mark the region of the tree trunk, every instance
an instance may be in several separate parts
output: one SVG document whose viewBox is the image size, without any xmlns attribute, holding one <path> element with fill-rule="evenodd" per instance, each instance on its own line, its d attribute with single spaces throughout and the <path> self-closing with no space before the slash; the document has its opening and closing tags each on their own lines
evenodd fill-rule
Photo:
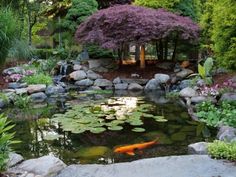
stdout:
<svg viewBox="0 0 236 177">
<path fill-rule="evenodd" d="M 141 46 L 137 45 L 135 47 L 135 60 L 136 62 L 140 60 L 140 47 Z"/>
<path fill-rule="evenodd" d="M 176 59 L 176 54 L 178 41 L 178 35 L 177 35 L 174 42 L 174 50 L 172 56 L 172 61 L 175 61 Z"/>
<path fill-rule="evenodd" d="M 158 42 L 155 43 L 156 47 L 156 55 L 158 60 L 161 59 L 160 53 L 159 50 L 159 46 Z"/>
<path fill-rule="evenodd" d="M 145 45 L 141 45 L 141 49 L 140 58 L 140 68 L 143 69 L 145 68 Z"/>
<path fill-rule="evenodd" d="M 167 60 L 168 56 L 168 38 L 166 38 L 165 43 L 165 47 L 164 48 L 165 50 L 164 55 L 164 59 Z"/>
<path fill-rule="evenodd" d="M 163 60 L 164 59 L 163 56 L 164 51 L 163 47 L 163 43 L 162 38 L 159 43 L 159 47 L 160 59 Z"/>
<path fill-rule="evenodd" d="M 58 34 L 59 38 L 59 48 L 62 48 L 62 40 L 61 27 L 61 18 L 59 15 L 58 19 L 59 27 L 59 32 Z"/>
</svg>

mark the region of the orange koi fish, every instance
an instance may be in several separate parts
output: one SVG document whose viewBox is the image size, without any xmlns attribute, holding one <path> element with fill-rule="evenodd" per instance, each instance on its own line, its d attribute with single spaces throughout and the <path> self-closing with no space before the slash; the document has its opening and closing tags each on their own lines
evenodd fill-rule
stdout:
<svg viewBox="0 0 236 177">
<path fill-rule="evenodd" d="M 135 155 L 134 151 L 137 150 L 141 150 L 147 148 L 156 144 L 157 144 L 157 140 L 152 141 L 143 143 L 130 145 L 118 147 L 114 149 L 114 152 L 117 153 L 122 153 L 130 155 L 133 155 L 131 156 Z"/>
</svg>

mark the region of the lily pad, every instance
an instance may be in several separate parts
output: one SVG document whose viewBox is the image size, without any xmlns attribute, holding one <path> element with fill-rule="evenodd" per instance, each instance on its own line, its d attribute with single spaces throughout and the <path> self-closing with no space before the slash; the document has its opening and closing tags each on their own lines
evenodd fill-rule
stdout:
<svg viewBox="0 0 236 177">
<path fill-rule="evenodd" d="M 135 132 L 142 133 L 140 132 L 145 132 L 146 130 L 144 128 L 136 127 L 137 128 L 133 128 L 132 131 Z"/>
<path fill-rule="evenodd" d="M 106 128 L 102 127 L 97 127 L 95 128 L 90 128 L 89 130 L 91 133 L 98 134 L 103 132 L 106 131 Z"/>
<path fill-rule="evenodd" d="M 51 133 L 47 133 L 44 138 L 44 140 L 51 141 L 61 138 L 62 138 L 62 135 L 55 134 Z"/>
<path fill-rule="evenodd" d="M 123 129 L 123 127 L 121 126 L 112 126 L 107 128 L 110 130 L 113 131 L 118 131 Z"/>
</svg>

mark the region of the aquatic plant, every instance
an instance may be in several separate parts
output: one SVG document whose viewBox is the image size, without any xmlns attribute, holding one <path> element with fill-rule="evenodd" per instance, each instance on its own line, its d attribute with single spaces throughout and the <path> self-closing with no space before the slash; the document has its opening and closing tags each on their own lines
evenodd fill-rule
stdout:
<svg viewBox="0 0 236 177">
<path fill-rule="evenodd" d="M 107 130 L 115 131 L 119 131 L 123 129 L 123 125 L 128 124 L 135 127 L 132 131 L 137 132 L 145 132 L 145 128 L 139 127 L 143 125 L 143 120 L 147 118 L 151 118 L 158 122 L 168 121 L 162 116 L 157 116 L 149 113 L 153 107 L 151 104 L 141 104 L 138 106 L 133 102 L 132 97 L 125 97 L 121 98 L 116 98 L 110 99 L 106 102 L 75 105 L 70 108 L 66 113 L 62 114 L 54 114 L 52 121 L 59 123 L 64 131 L 70 131 L 73 133 L 82 133 L 86 131 L 90 131 L 92 133 L 101 133 Z"/>
</svg>

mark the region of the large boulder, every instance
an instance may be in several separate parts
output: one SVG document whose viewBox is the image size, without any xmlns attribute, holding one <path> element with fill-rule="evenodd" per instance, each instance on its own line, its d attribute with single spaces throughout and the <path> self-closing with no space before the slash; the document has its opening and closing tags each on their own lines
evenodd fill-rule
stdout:
<svg viewBox="0 0 236 177">
<path fill-rule="evenodd" d="M 32 101 L 32 102 L 36 103 L 40 103 L 44 102 L 47 98 L 46 94 L 42 92 L 37 92 L 39 93 L 34 93 L 30 95 L 30 97 Z"/>
<path fill-rule="evenodd" d="M 128 83 L 120 83 L 113 85 L 115 86 L 115 90 L 126 90 L 128 87 Z"/>
<path fill-rule="evenodd" d="M 83 67 L 79 64 L 75 64 L 73 67 L 73 70 L 78 71 L 76 70 L 81 70 L 82 68 Z"/>
<path fill-rule="evenodd" d="M 39 175 L 43 177 L 53 177 L 58 174 L 61 170 L 63 170 L 66 166 L 61 160 L 53 156 L 47 155 L 49 156 L 44 156 L 36 159 L 32 159 L 28 160 L 25 161 L 13 168 L 8 171 L 15 171 L 15 172 L 19 171 L 22 172 L 31 173 L 35 175 Z"/>
<path fill-rule="evenodd" d="M 40 92 L 44 92 L 46 89 L 46 85 L 44 84 L 38 84 L 34 85 L 30 85 L 26 88 L 28 93 L 30 94 Z"/>
<path fill-rule="evenodd" d="M 57 95 L 63 93 L 65 93 L 65 89 L 61 86 L 59 85 L 57 86 L 51 85 L 47 87 L 45 93 L 48 95 Z"/>
<path fill-rule="evenodd" d="M 204 142 L 199 142 L 197 143 L 196 143 L 188 145 L 188 153 L 191 154 L 198 154 L 200 155 L 207 154 L 207 149 L 208 143 Z"/>
<path fill-rule="evenodd" d="M 85 79 L 75 82 L 75 85 L 82 86 L 87 86 L 85 87 L 92 86 L 94 83 L 95 82 L 89 79 Z"/>
<path fill-rule="evenodd" d="M 161 89 L 160 84 L 156 79 L 153 79 L 149 80 L 144 89 L 147 90 L 156 90 Z"/>
<path fill-rule="evenodd" d="M 131 83 L 130 85 L 129 83 L 128 90 L 136 91 L 141 90 L 143 90 L 143 87 L 140 85 L 136 83 Z"/>
<path fill-rule="evenodd" d="M 72 72 L 69 76 L 71 80 L 72 79 L 76 81 L 85 79 L 87 76 L 86 72 L 82 70 L 80 70 Z"/>
<path fill-rule="evenodd" d="M 7 165 L 8 168 L 12 167 L 19 163 L 23 161 L 25 159 L 19 154 L 18 154 L 11 152 L 9 155 L 9 159 Z"/>
<path fill-rule="evenodd" d="M 170 76 L 166 74 L 155 74 L 155 77 L 154 77 L 158 82 L 162 84 L 166 84 L 170 79 Z"/>
<path fill-rule="evenodd" d="M 113 83 L 112 85 L 112 82 L 106 79 L 96 79 L 94 83 L 94 86 L 103 87 L 112 87 Z"/>
<path fill-rule="evenodd" d="M 98 74 L 91 70 L 88 70 L 87 73 L 87 78 L 92 80 L 101 79 L 102 79 L 102 76 Z"/>
<path fill-rule="evenodd" d="M 179 95 L 182 97 L 193 97 L 198 96 L 197 92 L 192 88 L 188 87 L 186 88 L 185 88 L 181 90 Z"/>
</svg>

